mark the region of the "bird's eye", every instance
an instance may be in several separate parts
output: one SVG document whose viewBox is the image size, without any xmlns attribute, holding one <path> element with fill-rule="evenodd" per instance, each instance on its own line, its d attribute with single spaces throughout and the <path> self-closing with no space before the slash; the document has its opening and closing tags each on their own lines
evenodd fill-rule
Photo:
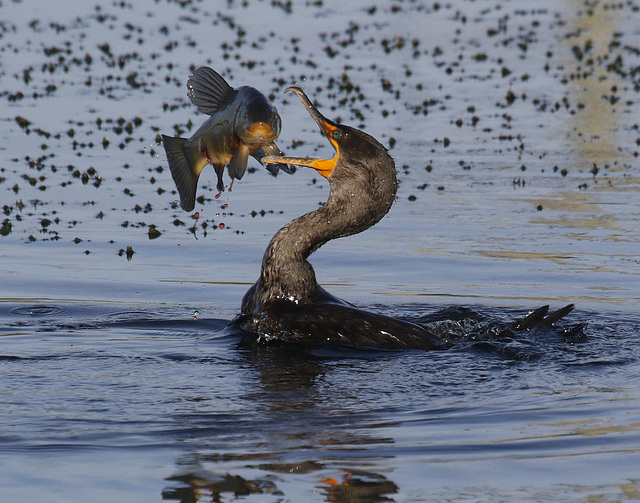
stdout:
<svg viewBox="0 0 640 503">
<path fill-rule="evenodd" d="M 339 130 L 334 130 L 332 134 L 333 138 L 333 139 L 338 140 L 341 138 L 342 134 L 343 133 Z"/>
</svg>

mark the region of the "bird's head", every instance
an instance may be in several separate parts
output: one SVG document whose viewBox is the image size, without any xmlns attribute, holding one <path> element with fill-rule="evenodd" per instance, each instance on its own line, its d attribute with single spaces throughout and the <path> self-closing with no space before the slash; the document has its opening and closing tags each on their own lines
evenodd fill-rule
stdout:
<svg viewBox="0 0 640 503">
<path fill-rule="evenodd" d="M 336 167 L 351 168 L 357 165 L 362 165 L 369 161 L 375 165 L 385 164 L 391 168 L 395 181 L 395 165 L 385 148 L 376 140 L 366 133 L 352 127 L 339 124 L 324 117 L 301 89 L 295 86 L 291 86 L 284 92 L 293 92 L 297 94 L 311 116 L 315 121 L 323 134 L 329 141 L 335 149 L 335 156 L 330 159 L 323 159 L 307 157 L 267 156 L 262 159 L 262 163 L 282 163 L 313 168 L 324 177 L 329 179 L 335 171 Z"/>
</svg>

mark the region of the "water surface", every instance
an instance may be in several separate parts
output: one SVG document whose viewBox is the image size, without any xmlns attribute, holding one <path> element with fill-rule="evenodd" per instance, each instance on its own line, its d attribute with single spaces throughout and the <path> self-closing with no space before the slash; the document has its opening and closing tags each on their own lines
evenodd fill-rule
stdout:
<svg viewBox="0 0 640 503">
<path fill-rule="evenodd" d="M 0 99 L 3 103 L 0 155 L 0 376 L 0 485 L 3 497 L 18 501 L 194 501 L 622 501 L 640 498 L 638 470 L 639 233 L 637 92 L 640 87 L 640 14 L 633 4 L 554 2 L 349 2 L 123 2 L 101 5 L 73 1 L 65 9 L 25 0 L 0 4 Z M 459 338 L 450 350 L 437 353 L 328 350 L 311 354 L 240 346 L 240 335 L 224 328 L 237 313 L 242 295 L 257 277 L 262 253 L 277 228 L 326 199 L 328 184 L 307 169 L 274 178 L 258 165 L 217 200 L 213 171 L 202 175 L 197 216 L 180 210 L 158 134 L 190 135 L 205 119 L 187 100 L 185 82 L 192 67 L 211 65 L 234 85 L 253 85 L 271 97 L 284 120 L 279 146 L 290 155 L 333 155 L 296 98 L 281 94 L 289 84 L 301 85 L 327 116 L 367 130 L 390 148 L 398 166 L 399 196 L 388 216 L 366 233 L 326 245 L 312 259 L 319 281 L 334 294 L 368 308 L 414 322 L 449 327 Z M 536 331 L 505 340 L 490 335 L 536 306 L 577 304 L 565 327 L 585 323 L 584 336 L 570 337 L 560 331 Z"/>
</svg>

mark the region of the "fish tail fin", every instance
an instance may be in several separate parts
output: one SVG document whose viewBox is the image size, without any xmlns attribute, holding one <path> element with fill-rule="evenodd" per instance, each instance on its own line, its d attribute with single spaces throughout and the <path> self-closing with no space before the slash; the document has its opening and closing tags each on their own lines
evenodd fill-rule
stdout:
<svg viewBox="0 0 640 503">
<path fill-rule="evenodd" d="M 187 139 L 178 137 L 171 137 L 166 135 L 162 135 L 163 144 L 173 179 L 179 192 L 181 206 L 184 210 L 189 212 L 194 209 L 198 176 L 194 171 L 190 165 L 188 156 L 184 148 Z"/>
</svg>

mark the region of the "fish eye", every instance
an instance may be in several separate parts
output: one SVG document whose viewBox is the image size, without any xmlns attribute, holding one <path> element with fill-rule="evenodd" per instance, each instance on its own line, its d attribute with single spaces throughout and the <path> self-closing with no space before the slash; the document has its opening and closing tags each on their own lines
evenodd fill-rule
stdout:
<svg viewBox="0 0 640 503">
<path fill-rule="evenodd" d="M 338 140 L 342 137 L 342 132 L 339 130 L 334 130 L 332 134 L 333 139 Z"/>
</svg>

